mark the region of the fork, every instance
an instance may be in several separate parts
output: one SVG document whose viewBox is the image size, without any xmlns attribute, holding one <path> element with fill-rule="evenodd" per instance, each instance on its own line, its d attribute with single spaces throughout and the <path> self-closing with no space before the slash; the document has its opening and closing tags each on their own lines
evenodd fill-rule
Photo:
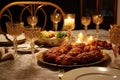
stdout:
<svg viewBox="0 0 120 80">
<path fill-rule="evenodd" d="M 61 80 L 64 72 L 64 69 L 59 69 L 59 71 L 58 76 L 60 80 Z"/>
</svg>

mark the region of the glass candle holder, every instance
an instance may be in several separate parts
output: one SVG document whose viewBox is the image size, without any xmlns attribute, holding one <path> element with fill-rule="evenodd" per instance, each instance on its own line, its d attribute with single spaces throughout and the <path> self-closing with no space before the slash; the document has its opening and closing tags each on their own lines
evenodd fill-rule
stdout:
<svg viewBox="0 0 120 80">
<path fill-rule="evenodd" d="M 72 31 L 73 29 L 74 31 L 75 25 L 75 14 L 66 14 L 64 17 L 64 25 L 63 30 L 67 30 L 68 31 L 67 38 L 68 36 L 68 40 L 71 44 Z"/>
</svg>

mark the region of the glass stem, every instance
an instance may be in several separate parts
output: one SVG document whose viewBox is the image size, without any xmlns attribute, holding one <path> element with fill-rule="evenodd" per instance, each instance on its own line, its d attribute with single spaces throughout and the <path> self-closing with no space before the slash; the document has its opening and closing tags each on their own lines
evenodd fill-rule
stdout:
<svg viewBox="0 0 120 80">
<path fill-rule="evenodd" d="M 85 41 L 87 37 L 87 33 L 88 27 L 87 26 L 84 27 L 85 31 Z"/>
<path fill-rule="evenodd" d="M 34 28 L 34 25 L 32 25 L 32 28 Z"/>
<path fill-rule="evenodd" d="M 54 23 L 55 32 L 56 30 L 57 32 L 58 27 L 58 23 Z"/>
<path fill-rule="evenodd" d="M 84 27 L 85 31 L 85 34 L 87 34 L 88 27 L 86 26 Z"/>
<path fill-rule="evenodd" d="M 71 43 L 72 31 L 70 30 L 68 30 L 68 34 L 67 34 L 69 42 L 70 43 Z"/>
<path fill-rule="evenodd" d="M 31 50 L 33 56 L 34 54 L 34 40 L 32 40 L 31 43 Z"/>
<path fill-rule="evenodd" d="M 14 36 L 13 44 L 15 51 L 14 55 L 15 54 L 16 56 L 17 52 L 17 38 L 18 37 Z"/>
<path fill-rule="evenodd" d="M 96 37 L 98 40 L 99 34 L 99 24 L 97 24 L 96 27 Z"/>
<path fill-rule="evenodd" d="M 119 45 L 115 44 L 114 51 L 114 56 L 117 60 L 118 54 L 118 46 Z"/>
<path fill-rule="evenodd" d="M 36 60 L 36 58 L 34 53 L 35 51 L 34 45 L 35 47 L 34 40 L 31 40 L 31 49 L 32 55 L 32 59 L 31 63 L 33 64 L 37 63 L 35 62 Z"/>
</svg>

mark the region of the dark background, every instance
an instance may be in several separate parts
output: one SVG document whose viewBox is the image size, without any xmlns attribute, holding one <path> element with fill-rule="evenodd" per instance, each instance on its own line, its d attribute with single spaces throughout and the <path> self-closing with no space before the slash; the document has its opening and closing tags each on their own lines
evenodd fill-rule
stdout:
<svg viewBox="0 0 120 80">
<path fill-rule="evenodd" d="M 56 4 L 61 7 L 64 11 L 66 13 L 75 13 L 76 17 L 75 18 L 76 22 L 75 20 L 75 28 L 76 30 L 83 29 L 84 29 L 84 27 L 81 23 L 81 16 L 83 15 L 87 15 L 91 16 L 96 13 L 100 13 L 100 14 L 104 15 L 104 19 L 102 24 L 100 24 L 100 28 L 108 30 L 110 28 L 110 24 L 116 24 L 116 14 L 117 16 L 116 12 L 117 13 L 116 9 L 117 11 L 116 5 L 117 7 L 116 3 L 117 5 L 117 0 L 33 0 L 36 1 L 47 1 L 52 2 Z M 4 6 L 11 2 L 16 1 L 34 1 L 32 0 L 0 0 L 0 9 L 4 8 L 2 7 Z M 95 29 L 95 25 L 96 26 L 92 21 L 91 24 L 87 27 L 90 29 Z M 52 26 L 52 24 L 50 20 L 47 25 L 48 26 Z M 111 13 L 113 14 L 109 14 L 109 11 L 113 12 Z M 5 30 L 3 26 L 2 24 L 2 29 Z M 98 5 L 97 2 L 97 1 L 99 1 Z M 17 12 L 14 13 L 17 14 Z M 82 3 L 80 2 L 83 1 Z M 103 13 L 106 12 L 108 13 Z M 81 12 L 82 10 L 82 14 Z M 59 26 L 61 26 L 60 24 Z"/>
<path fill-rule="evenodd" d="M 75 21 L 75 29 L 82 29 L 80 28 L 80 0 L 34 0 L 34 1 L 48 1 L 56 4 L 61 7 L 65 13 L 75 13 L 75 16 L 77 16 L 75 18 L 76 21 Z M 4 6 L 10 3 L 10 2 L 13 2 L 13 1 L 27 1 L 27 0 L 0 0 L 0 9 L 2 9 L 4 5 Z M 52 24 L 50 23 L 47 26 L 52 26 Z M 14 13 L 17 14 L 17 12 L 14 12 L 14 10 L 13 11 Z M 4 28 L 2 27 L 3 30 L 5 30 L 4 28 L 6 28 L 4 27 Z M 29 0 L 29 1 L 33 1 L 33 0 Z M 3 25 L 2 26 L 3 26 Z"/>
</svg>

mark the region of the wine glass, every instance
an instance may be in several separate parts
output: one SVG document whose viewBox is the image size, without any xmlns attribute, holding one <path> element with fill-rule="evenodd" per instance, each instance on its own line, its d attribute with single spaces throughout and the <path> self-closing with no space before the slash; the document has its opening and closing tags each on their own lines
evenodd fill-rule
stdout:
<svg viewBox="0 0 120 80">
<path fill-rule="evenodd" d="M 40 35 L 40 28 L 26 28 L 25 31 L 25 35 L 26 39 L 30 41 L 32 43 L 30 43 L 32 55 L 32 59 L 31 63 L 34 64 L 36 64 L 36 57 L 34 53 L 35 51 L 35 45 L 34 41 L 39 39 Z"/>
<path fill-rule="evenodd" d="M 96 37 L 98 40 L 99 34 L 99 26 L 103 21 L 103 16 L 99 14 L 100 15 L 94 15 L 92 16 L 93 20 L 93 21 L 96 25 Z"/>
<path fill-rule="evenodd" d="M 84 26 L 85 34 L 85 40 L 87 36 L 88 25 L 91 23 L 91 17 L 87 16 L 83 16 L 82 18 L 81 16 L 81 22 Z"/>
<path fill-rule="evenodd" d="M 17 36 L 18 36 L 23 33 L 24 29 L 24 23 L 22 22 L 6 22 L 7 32 L 9 35 L 13 36 L 13 44 L 15 51 L 14 55 L 16 58 L 17 50 Z"/>
<path fill-rule="evenodd" d="M 34 28 L 38 22 L 38 17 L 36 16 L 28 16 L 27 19 L 28 24 L 32 26 L 32 28 Z"/>
<path fill-rule="evenodd" d="M 53 26 L 56 32 L 58 29 L 58 24 L 61 20 L 62 19 L 62 15 L 60 13 L 54 12 L 55 13 L 51 14 L 51 21 L 53 22 Z"/>
<path fill-rule="evenodd" d="M 75 14 L 66 14 L 64 17 L 64 23 L 63 30 L 67 30 L 68 32 L 67 36 L 69 41 L 69 43 L 71 43 L 72 35 L 72 31 L 75 27 Z"/>
<path fill-rule="evenodd" d="M 120 25 L 111 25 L 111 28 L 109 30 L 109 38 L 112 43 L 113 43 L 113 47 L 114 57 L 115 58 L 114 62 L 115 64 L 114 65 L 118 66 L 116 67 L 120 69 Z"/>
</svg>

